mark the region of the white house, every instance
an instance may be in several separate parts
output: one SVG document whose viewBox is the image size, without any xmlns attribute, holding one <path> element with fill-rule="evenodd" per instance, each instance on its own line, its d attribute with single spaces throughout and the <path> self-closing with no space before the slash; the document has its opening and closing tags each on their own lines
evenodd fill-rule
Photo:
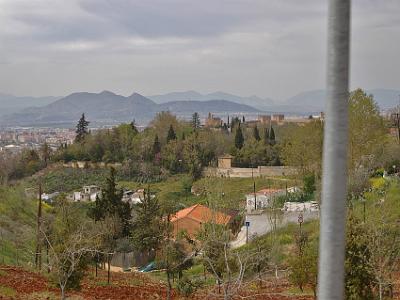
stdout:
<svg viewBox="0 0 400 300">
<path fill-rule="evenodd" d="M 101 190 L 98 186 L 94 185 L 90 185 L 86 186 L 83 186 L 82 190 L 73 192 L 72 199 L 74 201 L 95 201 L 97 196 L 100 196 Z"/>
<path fill-rule="evenodd" d="M 44 202 L 49 203 L 53 203 L 55 199 L 60 193 L 59 192 L 55 192 L 50 194 L 44 193 L 42 193 L 41 197 Z"/>
<path fill-rule="evenodd" d="M 143 198 L 143 194 L 139 192 L 139 190 L 135 192 L 130 190 L 126 190 L 128 191 L 124 191 L 122 199 L 122 201 L 130 203 L 131 205 L 134 204 L 141 203 Z"/>
<path fill-rule="evenodd" d="M 260 190 L 255 193 L 251 193 L 246 195 L 246 209 L 248 213 L 255 210 L 263 210 L 271 205 L 273 200 L 280 196 L 284 196 L 288 193 L 293 193 L 301 190 L 297 187 L 291 187 L 286 189 L 268 189 L 270 188 Z M 256 207 L 254 206 L 256 201 Z"/>
</svg>

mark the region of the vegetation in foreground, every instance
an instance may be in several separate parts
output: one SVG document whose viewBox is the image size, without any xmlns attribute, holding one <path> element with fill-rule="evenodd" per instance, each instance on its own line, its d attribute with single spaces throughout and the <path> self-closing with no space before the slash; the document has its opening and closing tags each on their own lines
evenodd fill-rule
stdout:
<svg viewBox="0 0 400 300">
<path fill-rule="evenodd" d="M 276 165 L 285 164 L 300 168 L 299 178 L 256 178 L 256 187 L 284 187 L 288 183 L 297 185 L 302 182 L 306 196 L 319 200 L 323 122 L 313 121 L 302 126 L 288 126 L 272 130 L 251 128 L 238 118 L 216 131 L 199 128 L 195 115 L 192 124 L 181 122 L 168 113 L 161 113 L 154 121 L 149 129 L 139 133 L 133 123 L 92 134 L 87 131 L 87 122 L 83 116 L 77 128 L 77 142 L 52 153 L 44 146 L 39 153 L 28 151 L 18 156 L 1 160 L 1 178 L 4 185 L 0 191 L 1 259 L 7 264 L 23 264 L 28 267 L 36 266 L 44 275 L 49 268 L 49 290 L 30 291 L 51 293 L 60 292 L 63 299 L 68 294 L 91 299 L 93 294 L 85 294 L 87 279 L 101 266 L 109 266 L 113 254 L 140 251 L 148 261 L 154 261 L 159 271 L 152 276 L 164 281 L 161 292 L 169 299 L 180 296 L 205 297 L 205 293 L 226 299 L 234 299 L 239 295 L 257 298 L 252 294 L 267 289 L 282 297 L 313 298 L 317 287 L 318 221 L 278 228 L 238 249 L 230 247 L 233 235 L 226 227 L 207 222 L 194 237 L 182 231 L 178 236 L 173 234 L 170 219 L 175 212 L 194 203 L 203 203 L 215 209 L 240 208 L 244 193 L 252 190 L 252 179 L 201 178 L 203 168 L 215 164 L 218 154 L 234 153 L 236 166 Z M 387 133 L 385 122 L 372 98 L 358 89 L 350 95 L 349 182 L 346 264 L 346 299 L 380 299 L 397 297 L 398 242 L 399 184 L 396 178 L 400 161 L 400 149 L 396 140 Z M 52 206 L 43 205 L 41 218 L 37 224 L 37 203 L 23 188 L 37 186 L 40 181 L 48 192 L 54 191 L 69 192 L 86 183 L 103 185 L 102 196 L 89 205 L 67 202 L 63 193 Z M 62 160 L 83 160 L 95 162 L 122 162 L 122 167 L 116 172 L 102 169 L 66 170 L 54 167 L 54 163 Z M 106 267 L 94 281 L 98 282 L 96 290 L 106 290 L 110 293 L 115 284 L 127 293 L 135 293 L 120 281 L 114 281 L 115 275 Z M 145 187 L 145 196 L 142 202 L 131 207 L 122 202 L 122 187 L 132 188 Z M 20 294 L 17 286 L 4 284 L 0 290 L 7 297 Z M 47 167 L 29 179 L 17 181 Z M 120 274 L 127 280 L 132 274 Z M 2 281 L 12 277 L 0 275 Z M 276 207 L 270 207 L 272 217 Z M 12 269 L 3 269 L 7 274 Z M 274 224 L 273 217 L 269 221 Z"/>
</svg>

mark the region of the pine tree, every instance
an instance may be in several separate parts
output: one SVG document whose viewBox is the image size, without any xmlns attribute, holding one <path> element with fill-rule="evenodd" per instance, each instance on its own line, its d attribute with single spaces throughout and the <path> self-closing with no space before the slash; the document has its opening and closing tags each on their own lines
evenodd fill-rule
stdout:
<svg viewBox="0 0 400 300">
<path fill-rule="evenodd" d="M 271 145 L 274 145 L 275 143 L 275 135 L 273 127 L 270 128 L 269 141 Z"/>
<path fill-rule="evenodd" d="M 76 127 L 76 133 L 75 142 L 79 143 L 84 141 L 85 137 L 89 132 L 88 131 L 88 126 L 90 122 L 86 121 L 84 112 L 82 115 Z"/>
<path fill-rule="evenodd" d="M 234 129 L 239 125 L 240 125 L 241 121 L 238 117 L 234 117 L 233 119 L 232 117 L 230 128 L 231 128 L 231 132 L 233 132 Z"/>
<path fill-rule="evenodd" d="M 137 129 L 135 120 L 133 120 L 130 124 L 132 129 L 135 134 L 139 133 L 138 129 Z"/>
<path fill-rule="evenodd" d="M 264 135 L 264 142 L 265 144 L 269 144 L 269 129 L 267 128 L 265 128 Z"/>
<path fill-rule="evenodd" d="M 161 210 L 160 206 L 156 197 L 152 197 L 148 187 L 145 191 L 144 196 L 141 203 L 135 204 L 133 208 L 136 216 L 133 225 L 133 229 L 131 233 L 132 241 L 135 246 L 135 248 L 148 254 L 150 254 L 151 250 L 157 250 L 159 244 L 161 239 L 164 237 L 160 236 L 161 226 Z"/>
<path fill-rule="evenodd" d="M 174 130 L 172 126 L 172 125 L 171 123 L 167 136 L 167 143 L 172 140 L 176 140 L 176 135 Z"/>
<path fill-rule="evenodd" d="M 101 193 L 101 197 L 96 197 L 95 205 L 90 213 L 91 217 L 97 221 L 103 220 L 107 217 L 117 218 L 117 219 L 121 226 L 121 232 L 114 232 L 114 239 L 121 237 L 128 236 L 130 230 L 130 226 L 131 212 L 130 204 L 122 201 L 123 191 L 117 189 L 117 185 L 115 177 L 115 169 L 111 167 L 109 176 L 106 180 L 106 184 Z"/>
<path fill-rule="evenodd" d="M 253 130 L 253 137 L 258 141 L 260 141 L 261 140 L 258 128 L 257 127 L 256 125 Z"/>
<path fill-rule="evenodd" d="M 199 115 L 196 111 L 192 116 L 192 126 L 195 130 L 200 127 L 200 120 Z"/>
<path fill-rule="evenodd" d="M 237 149 L 241 149 L 243 147 L 244 143 L 244 139 L 241 127 L 240 128 L 240 124 L 239 124 L 235 134 L 235 146 Z"/>
<path fill-rule="evenodd" d="M 156 133 L 154 140 L 153 147 L 152 151 L 153 149 L 153 156 L 154 156 L 161 152 L 161 147 L 158 136 Z"/>
<path fill-rule="evenodd" d="M 51 153 L 51 149 L 47 143 L 44 143 L 41 147 L 40 151 L 41 153 L 42 159 L 44 162 L 47 167 L 47 164 L 50 158 Z"/>
</svg>

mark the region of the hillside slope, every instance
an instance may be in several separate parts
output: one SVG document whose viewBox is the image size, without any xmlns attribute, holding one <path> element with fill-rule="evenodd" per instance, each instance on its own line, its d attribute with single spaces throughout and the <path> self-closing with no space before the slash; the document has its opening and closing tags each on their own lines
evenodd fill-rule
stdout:
<svg viewBox="0 0 400 300">
<path fill-rule="evenodd" d="M 2 186 L 0 190 L 0 262 L 12 264 L 20 263 L 28 261 L 32 261 L 34 250 L 34 243 L 37 202 L 28 198 L 25 193 L 22 187 L 6 187 Z"/>
</svg>

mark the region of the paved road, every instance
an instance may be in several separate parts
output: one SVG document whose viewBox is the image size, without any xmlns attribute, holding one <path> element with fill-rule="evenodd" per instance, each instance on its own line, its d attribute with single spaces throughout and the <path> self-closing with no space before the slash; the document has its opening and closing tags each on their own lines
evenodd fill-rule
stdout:
<svg viewBox="0 0 400 300">
<path fill-rule="evenodd" d="M 246 220 L 244 221 L 250 222 L 249 231 L 249 240 L 256 235 L 259 236 L 263 235 L 271 231 L 274 218 L 269 212 L 266 212 L 262 214 L 256 214 L 246 215 Z M 298 221 L 299 212 L 284 212 L 281 216 L 277 218 L 276 223 L 278 228 L 284 226 L 289 223 L 297 223 Z M 247 227 L 243 226 L 237 237 L 237 239 L 231 242 L 231 246 L 234 248 L 240 247 L 246 243 L 246 228 Z M 304 221 L 315 219 L 319 218 L 319 212 L 302 212 Z"/>
</svg>

